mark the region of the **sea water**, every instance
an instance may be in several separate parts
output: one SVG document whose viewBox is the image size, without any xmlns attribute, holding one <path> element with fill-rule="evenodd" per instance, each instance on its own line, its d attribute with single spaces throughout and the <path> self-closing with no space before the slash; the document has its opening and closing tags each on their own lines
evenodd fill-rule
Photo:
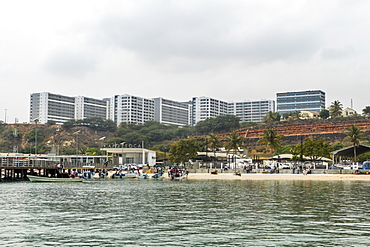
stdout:
<svg viewBox="0 0 370 247">
<path fill-rule="evenodd" d="M 370 194 L 370 182 L 320 181 L 162 181 L 140 180 L 98 180 L 84 183 L 38 183 L 22 182 L 0 183 L 1 198 L 0 203 L 0 246 L 369 246 L 370 232 L 369 208 Z"/>
</svg>

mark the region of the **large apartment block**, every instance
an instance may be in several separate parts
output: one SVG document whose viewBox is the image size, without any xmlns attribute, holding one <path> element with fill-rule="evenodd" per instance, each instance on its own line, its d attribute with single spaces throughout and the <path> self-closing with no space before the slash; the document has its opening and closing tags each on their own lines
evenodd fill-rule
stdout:
<svg viewBox="0 0 370 247">
<path fill-rule="evenodd" d="M 228 114 L 230 115 L 234 115 L 238 117 L 239 117 L 241 122 L 262 122 L 264 117 L 271 111 L 275 111 L 275 101 L 273 100 L 261 100 L 259 101 L 252 101 L 234 102 L 230 102 L 228 105 Z"/>
<path fill-rule="evenodd" d="M 82 96 L 78 96 L 76 97 L 75 98 L 75 119 L 81 119 L 93 117 L 97 117 L 105 119 L 107 119 L 108 107 L 108 100 L 106 99 L 101 100 Z"/>
<path fill-rule="evenodd" d="M 84 97 L 82 96 L 74 97 L 61 95 L 57 94 L 53 94 L 48 92 L 41 93 L 35 93 L 31 94 L 30 101 L 30 122 L 32 123 L 36 119 L 41 123 L 46 123 L 50 120 L 60 124 L 67 121 L 71 119 L 82 119 L 90 117 L 101 117 L 106 118 L 107 112 L 107 101 Z"/>
<path fill-rule="evenodd" d="M 218 116 L 227 115 L 228 113 L 228 104 L 227 102 L 211 98 L 202 96 L 203 97 L 193 97 L 192 101 L 191 102 L 191 125 L 195 126 L 199 121 L 202 121 L 210 118 L 214 118 Z"/>
<path fill-rule="evenodd" d="M 314 90 L 310 91 L 303 91 L 291 92 L 277 93 L 277 111 L 281 114 L 298 111 L 306 110 L 319 112 L 325 108 L 325 92 L 318 90 Z"/>
<path fill-rule="evenodd" d="M 109 119 L 115 121 L 118 125 L 122 123 L 128 123 L 141 124 L 147 121 L 154 121 L 154 100 L 150 99 L 147 99 L 131 95 L 126 94 L 124 95 L 117 95 L 113 96 L 110 100 L 109 115 Z"/>
<path fill-rule="evenodd" d="M 190 125 L 190 104 L 187 102 L 179 102 L 171 100 L 166 99 L 160 98 L 153 98 L 154 102 L 154 121 L 164 124 L 176 125 L 181 126 L 185 126 Z"/>
</svg>

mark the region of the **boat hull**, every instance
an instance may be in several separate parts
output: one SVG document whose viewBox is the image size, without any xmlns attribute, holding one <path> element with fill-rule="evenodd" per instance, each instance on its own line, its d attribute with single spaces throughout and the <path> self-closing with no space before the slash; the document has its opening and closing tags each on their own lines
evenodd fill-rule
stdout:
<svg viewBox="0 0 370 247">
<path fill-rule="evenodd" d="M 28 175 L 27 176 L 31 182 L 82 182 L 85 180 L 82 178 L 56 178 L 44 177 Z"/>
</svg>

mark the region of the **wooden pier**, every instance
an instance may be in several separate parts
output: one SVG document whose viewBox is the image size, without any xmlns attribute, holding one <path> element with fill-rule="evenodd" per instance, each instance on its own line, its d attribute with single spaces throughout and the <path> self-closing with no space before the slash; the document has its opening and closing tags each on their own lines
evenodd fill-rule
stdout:
<svg viewBox="0 0 370 247">
<path fill-rule="evenodd" d="M 59 163 L 46 160 L 31 159 L 26 157 L 0 157 L 0 181 L 27 180 L 27 174 L 52 177 L 56 177 L 58 173 L 71 174 L 72 170 L 76 170 L 80 173 L 85 170 L 89 170 L 94 169 L 94 171 L 105 170 L 112 169 L 113 165 L 109 163 L 94 163 L 72 162 L 63 162 Z M 58 170 L 57 164 L 59 164 L 63 167 Z"/>
</svg>

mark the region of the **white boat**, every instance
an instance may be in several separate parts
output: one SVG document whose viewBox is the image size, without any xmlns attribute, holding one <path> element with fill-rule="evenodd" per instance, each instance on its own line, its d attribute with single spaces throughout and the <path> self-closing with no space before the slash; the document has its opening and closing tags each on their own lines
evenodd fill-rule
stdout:
<svg viewBox="0 0 370 247">
<path fill-rule="evenodd" d="M 82 182 L 85 180 L 82 178 L 61 178 L 43 177 L 39 176 L 27 175 L 27 176 L 31 182 Z"/>
<path fill-rule="evenodd" d="M 119 178 L 125 179 L 130 178 L 137 178 L 138 176 L 138 174 L 134 173 L 121 173 L 119 176 Z"/>
<path fill-rule="evenodd" d="M 174 180 L 182 180 L 187 178 L 187 176 L 185 175 L 181 175 L 183 176 L 172 176 L 171 179 Z"/>
</svg>

